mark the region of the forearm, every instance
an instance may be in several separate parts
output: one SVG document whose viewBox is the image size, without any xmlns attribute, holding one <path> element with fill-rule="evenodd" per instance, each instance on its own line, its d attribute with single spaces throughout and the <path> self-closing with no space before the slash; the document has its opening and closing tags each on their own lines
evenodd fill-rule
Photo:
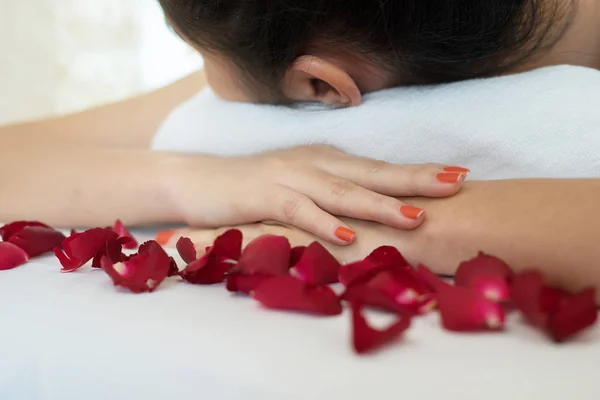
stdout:
<svg viewBox="0 0 600 400">
<path fill-rule="evenodd" d="M 600 179 L 588 180 L 541 180 L 483 181 L 467 183 L 459 195 L 446 199 L 406 199 L 414 204 L 427 210 L 427 219 L 423 226 L 412 232 L 401 233 L 406 239 L 405 253 L 411 260 L 424 263 L 440 273 L 452 274 L 460 261 L 471 258 L 481 251 L 500 257 L 518 271 L 536 267 L 543 271 L 550 282 L 557 283 L 572 289 L 594 286 L 600 288 L 600 214 L 598 207 L 600 200 Z"/>
<path fill-rule="evenodd" d="M 166 153 L 155 153 L 143 150 L 84 149 L 75 147 L 41 146 L 25 149 L 0 136 L 0 222 L 10 222 L 16 220 L 40 220 L 53 226 L 68 227 L 103 226 L 112 223 L 117 217 L 123 219 L 125 223 L 135 225 L 153 223 L 178 222 L 179 217 L 172 207 L 169 195 L 166 172 L 171 164 L 182 156 Z"/>
<path fill-rule="evenodd" d="M 39 121 L 23 123 L 0 127 L 0 138 L 4 137 L 23 142 L 24 144 L 47 145 L 67 143 L 80 146 L 140 149 L 148 148 L 153 137 L 160 126 L 172 110 L 201 90 L 205 85 L 205 77 L 203 71 L 199 71 L 168 86 L 134 98 L 69 115 Z"/>
</svg>

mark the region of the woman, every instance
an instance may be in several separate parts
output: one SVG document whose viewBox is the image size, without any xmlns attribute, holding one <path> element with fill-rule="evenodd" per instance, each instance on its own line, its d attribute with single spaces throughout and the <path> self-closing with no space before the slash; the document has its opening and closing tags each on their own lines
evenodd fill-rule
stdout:
<svg viewBox="0 0 600 400">
<path fill-rule="evenodd" d="M 275 220 L 293 227 L 251 225 L 244 227 L 248 237 L 263 232 L 284 233 L 300 243 L 314 239 L 304 230 L 334 244 L 357 244 L 331 248 L 341 259 L 356 259 L 380 244 L 395 244 L 412 262 L 424 262 L 440 273 L 452 273 L 458 262 L 482 250 L 504 258 L 516 269 L 539 266 L 551 280 L 571 288 L 600 284 L 599 248 L 600 218 L 595 208 L 600 194 L 600 179 L 576 180 L 479 181 L 466 183 L 458 195 L 468 169 L 454 166 L 395 166 L 350 156 L 328 148 L 297 148 L 250 157 L 226 158 L 149 152 L 148 145 L 160 122 L 179 104 L 203 87 L 203 76 L 200 72 L 159 91 L 126 102 L 63 118 L 3 128 L 0 220 L 33 218 L 60 225 L 98 225 L 120 216 L 129 223 L 182 222 L 206 228 Z M 362 94 L 398 85 L 434 83 L 509 73 L 564 63 L 600 68 L 600 58 L 588 56 L 600 53 L 600 3 L 593 0 L 429 0 L 368 1 L 364 0 L 254 1 L 164 0 L 162 4 L 167 20 L 177 33 L 204 56 L 207 82 L 219 96 L 232 101 L 280 103 L 315 101 L 345 107 L 360 105 Z M 197 241 L 211 240 L 218 231 L 208 230 L 195 233 Z M 331 215 L 341 215 L 354 219 L 339 219 Z"/>
</svg>

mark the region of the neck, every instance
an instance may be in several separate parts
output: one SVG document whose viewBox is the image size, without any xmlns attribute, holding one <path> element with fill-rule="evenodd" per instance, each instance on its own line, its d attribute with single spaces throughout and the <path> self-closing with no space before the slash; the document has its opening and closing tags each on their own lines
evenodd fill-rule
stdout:
<svg viewBox="0 0 600 400">
<path fill-rule="evenodd" d="M 561 0 L 571 2 L 576 7 L 570 23 L 563 35 L 552 48 L 544 52 L 530 61 L 522 68 L 527 70 L 545 66 L 567 64 L 587 67 L 591 68 L 600 69 L 600 2 L 596 0 Z"/>
</svg>

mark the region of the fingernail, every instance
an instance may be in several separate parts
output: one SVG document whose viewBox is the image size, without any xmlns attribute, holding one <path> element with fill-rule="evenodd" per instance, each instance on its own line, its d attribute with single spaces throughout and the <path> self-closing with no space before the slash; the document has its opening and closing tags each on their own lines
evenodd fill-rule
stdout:
<svg viewBox="0 0 600 400">
<path fill-rule="evenodd" d="M 405 205 L 400 207 L 400 211 L 406 218 L 413 219 L 418 219 L 424 212 L 424 210 L 416 207 Z"/>
<path fill-rule="evenodd" d="M 349 242 L 353 241 L 356 235 L 356 233 L 352 230 L 348 228 L 344 227 L 340 227 L 336 229 L 335 234 L 338 238 L 344 241 Z"/>
<path fill-rule="evenodd" d="M 159 232 L 156 236 L 155 241 L 162 246 L 163 246 L 167 245 L 173 236 L 174 236 L 175 232 L 174 230 L 166 230 L 168 231 L 163 231 Z"/>
<path fill-rule="evenodd" d="M 466 174 L 470 172 L 470 169 L 458 166 L 448 166 L 443 169 L 443 171 L 448 172 L 462 173 Z"/>
<path fill-rule="evenodd" d="M 465 173 L 451 172 L 445 172 L 437 174 L 437 180 L 440 182 L 444 183 L 455 184 L 464 181 L 465 177 Z"/>
</svg>

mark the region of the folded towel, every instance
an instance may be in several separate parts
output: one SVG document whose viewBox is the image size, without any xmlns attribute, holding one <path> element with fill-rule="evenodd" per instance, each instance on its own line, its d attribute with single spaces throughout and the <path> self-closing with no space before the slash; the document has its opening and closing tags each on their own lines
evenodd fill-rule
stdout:
<svg viewBox="0 0 600 400">
<path fill-rule="evenodd" d="M 305 144 L 330 144 L 350 153 L 397 163 L 414 163 L 437 162 L 470 167 L 473 179 L 499 179 L 537 177 L 600 177 L 600 72 L 580 67 L 559 66 L 546 68 L 522 74 L 435 86 L 390 89 L 365 95 L 363 104 L 358 108 L 333 109 L 316 105 L 303 105 L 292 107 L 233 103 L 220 100 L 210 89 L 206 89 L 174 111 L 167 119 L 154 139 L 153 149 L 226 155 L 240 155 Z"/>
</svg>

